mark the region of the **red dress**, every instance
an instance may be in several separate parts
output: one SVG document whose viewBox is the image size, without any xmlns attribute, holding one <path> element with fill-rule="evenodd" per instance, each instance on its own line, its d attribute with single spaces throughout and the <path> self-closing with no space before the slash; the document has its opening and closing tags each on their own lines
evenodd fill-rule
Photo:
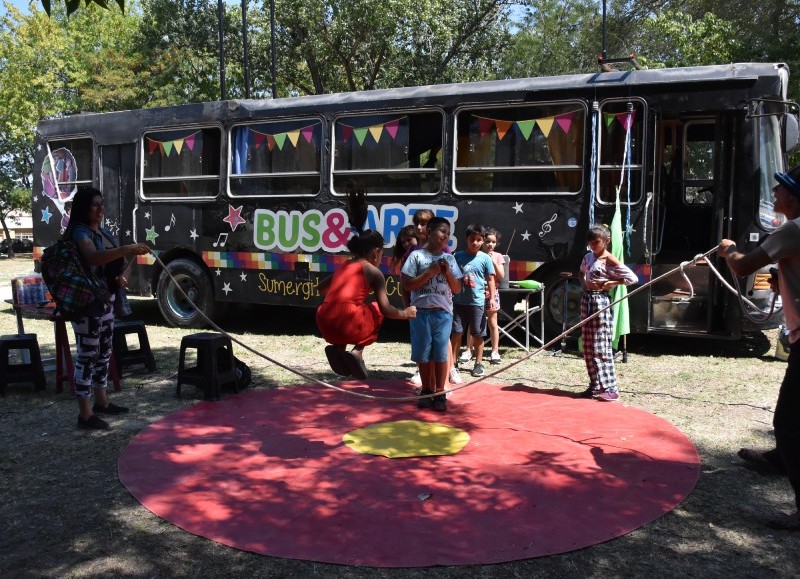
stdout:
<svg viewBox="0 0 800 579">
<path fill-rule="evenodd" d="M 317 325 L 324 339 L 331 344 L 338 345 L 354 344 L 356 346 L 366 346 L 375 342 L 384 317 L 376 302 L 366 303 L 366 299 L 372 290 L 367 285 L 362 262 L 349 262 L 335 272 L 324 301 L 319 307 L 316 314 Z"/>
</svg>

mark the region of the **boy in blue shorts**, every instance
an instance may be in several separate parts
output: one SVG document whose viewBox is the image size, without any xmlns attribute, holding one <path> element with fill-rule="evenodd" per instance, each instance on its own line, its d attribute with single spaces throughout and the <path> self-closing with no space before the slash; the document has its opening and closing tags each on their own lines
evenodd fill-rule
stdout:
<svg viewBox="0 0 800 579">
<path fill-rule="evenodd" d="M 484 342 L 483 338 L 486 334 L 486 318 L 485 314 L 486 288 L 488 287 L 490 304 L 493 299 L 496 291 L 494 279 L 495 271 L 493 262 L 489 255 L 481 250 L 484 241 L 485 229 L 482 225 L 470 224 L 466 231 L 466 249 L 455 252 L 454 257 L 463 274 L 462 291 L 454 296 L 454 317 L 451 343 L 454 359 L 457 359 L 461 345 L 462 335 L 468 332 L 467 347 L 474 349 L 476 361 L 471 374 L 476 377 L 483 376 L 485 372 L 482 360 Z"/>
<path fill-rule="evenodd" d="M 426 248 L 411 252 L 401 270 L 403 287 L 411 292 L 411 305 L 417 307 L 417 317 L 411 320 L 410 328 L 412 351 L 412 358 L 419 366 L 422 390 L 418 408 L 431 408 L 441 412 L 446 411 L 446 399 L 443 393 L 448 376 L 448 356 L 452 323 L 452 295 L 461 291 L 461 271 L 452 255 L 444 251 L 450 239 L 450 224 L 445 218 L 435 217 L 427 223 L 428 243 Z M 425 396 L 433 393 L 442 393 L 432 398 Z"/>
</svg>

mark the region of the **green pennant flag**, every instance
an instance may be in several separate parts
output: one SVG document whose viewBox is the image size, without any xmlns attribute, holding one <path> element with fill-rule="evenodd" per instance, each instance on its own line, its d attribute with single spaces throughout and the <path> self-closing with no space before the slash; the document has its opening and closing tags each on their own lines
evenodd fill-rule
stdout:
<svg viewBox="0 0 800 579">
<path fill-rule="evenodd" d="M 528 140 L 536 123 L 536 120 L 525 120 L 521 121 L 517 121 L 516 123 L 519 129 L 526 140 Z"/>
<path fill-rule="evenodd" d="M 363 145 L 364 141 L 369 129 L 367 128 L 357 128 L 359 129 L 354 129 L 354 133 L 356 137 L 359 144 L 359 145 Z"/>
<path fill-rule="evenodd" d="M 284 131 L 284 133 L 275 134 L 274 137 L 276 143 L 280 151 L 283 147 L 285 143 L 286 137 L 287 139 L 287 135 Z"/>
<path fill-rule="evenodd" d="M 620 204 L 619 187 L 616 192 L 615 212 L 610 226 L 611 234 L 611 252 L 621 263 L 625 264 L 624 247 L 624 241 L 622 227 L 622 214 Z M 630 333 L 630 325 L 628 300 L 626 299 L 612 307 L 614 319 L 614 326 L 612 344 L 614 349 L 618 349 L 619 337 Z M 612 302 L 627 296 L 628 292 L 624 285 L 619 285 L 611 289 L 610 296 Z"/>
</svg>

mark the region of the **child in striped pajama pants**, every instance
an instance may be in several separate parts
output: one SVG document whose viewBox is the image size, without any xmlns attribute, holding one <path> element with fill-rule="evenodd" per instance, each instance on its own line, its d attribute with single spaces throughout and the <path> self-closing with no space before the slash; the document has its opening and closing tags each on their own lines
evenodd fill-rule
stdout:
<svg viewBox="0 0 800 579">
<path fill-rule="evenodd" d="M 610 253 L 607 249 L 611 239 L 610 230 L 604 225 L 596 225 L 589 230 L 587 237 L 590 249 L 582 261 L 580 268 L 580 279 L 583 290 L 581 305 L 581 316 L 583 320 L 610 305 L 609 289 L 618 285 L 629 285 L 637 282 L 638 278 L 633 272 Z M 613 356 L 612 342 L 614 321 L 612 311 L 609 307 L 582 327 L 583 352 L 589 378 L 590 386 L 580 396 L 584 398 L 593 398 L 603 401 L 615 401 L 619 399 Z"/>
</svg>

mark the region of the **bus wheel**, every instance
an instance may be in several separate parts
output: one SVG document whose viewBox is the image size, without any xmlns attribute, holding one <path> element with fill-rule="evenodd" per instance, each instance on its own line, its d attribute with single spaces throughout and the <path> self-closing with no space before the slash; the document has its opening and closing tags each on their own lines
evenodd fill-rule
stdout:
<svg viewBox="0 0 800 579">
<path fill-rule="evenodd" d="M 561 334 L 563 330 L 564 308 L 565 279 L 560 276 L 559 271 L 549 276 L 545 282 L 544 313 L 545 337 L 549 340 Z M 580 308 L 582 291 L 578 280 L 577 273 L 573 271 L 573 277 L 569 279 L 567 302 L 567 329 L 580 322 Z M 578 336 L 580 333 L 574 333 L 570 336 Z"/>
<path fill-rule="evenodd" d="M 163 270 L 159 277 L 157 287 L 157 302 L 162 315 L 169 324 L 174 327 L 193 328 L 202 328 L 208 325 L 204 317 L 199 314 L 198 309 L 213 320 L 216 309 L 216 303 L 212 283 L 203 268 L 195 262 L 187 259 L 177 259 L 167 264 L 167 269 L 188 298 L 180 291 L 167 273 Z"/>
</svg>

